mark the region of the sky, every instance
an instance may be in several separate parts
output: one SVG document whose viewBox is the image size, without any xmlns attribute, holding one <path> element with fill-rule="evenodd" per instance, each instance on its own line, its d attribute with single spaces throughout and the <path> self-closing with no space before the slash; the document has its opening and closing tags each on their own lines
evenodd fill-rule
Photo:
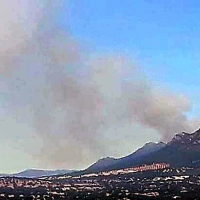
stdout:
<svg viewBox="0 0 200 200">
<path fill-rule="evenodd" d="M 97 2 L 89 0 L 85 1 L 72 1 L 69 3 L 70 11 L 71 32 L 81 41 L 88 42 L 92 44 L 96 51 L 121 52 L 129 53 L 138 65 L 141 65 L 146 74 L 156 83 L 177 92 L 183 93 L 191 96 L 195 109 L 191 115 L 198 115 L 199 101 L 198 88 L 199 82 L 200 67 L 199 69 L 200 61 L 199 57 L 200 45 L 199 32 L 200 32 L 198 7 L 200 3 L 196 0 L 190 1 L 172 1 L 174 0 L 166 1 L 163 0 L 159 1 L 155 0 L 151 1 L 145 0 L 139 1 L 118 1 L 110 0 L 109 2 L 105 0 Z"/>
<path fill-rule="evenodd" d="M 0 76 L 1 87 L 0 92 L 0 156 L 1 160 L 0 173 L 9 173 L 31 168 L 54 169 L 62 168 L 69 169 L 83 169 L 97 160 L 105 156 L 121 157 L 131 153 L 148 141 L 169 141 L 175 133 L 182 131 L 194 132 L 199 126 L 200 122 L 199 117 L 200 99 L 199 90 L 200 60 L 198 55 L 200 47 L 200 26 L 198 9 L 200 2 L 195 0 L 191 1 L 137 0 L 109 0 L 94 1 L 90 0 L 56 1 L 50 4 L 47 0 L 35 1 L 6 1 L 2 3 L 2 9 L 7 11 L 5 16 L 1 17 L 0 26 L 0 55 L 1 59 Z"/>
</svg>

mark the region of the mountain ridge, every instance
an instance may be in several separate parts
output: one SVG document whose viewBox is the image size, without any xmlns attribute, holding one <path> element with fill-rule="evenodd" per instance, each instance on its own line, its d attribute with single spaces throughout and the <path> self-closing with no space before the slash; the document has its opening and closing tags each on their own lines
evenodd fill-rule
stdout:
<svg viewBox="0 0 200 200">
<path fill-rule="evenodd" d="M 44 170 L 30 169 L 17 173 L 12 174 L 7 176 L 26 177 L 32 177 L 53 176 L 67 174 L 84 174 L 103 171 L 107 171 L 132 167 L 140 165 L 156 163 L 168 163 L 172 167 L 200 167 L 200 128 L 198 130 L 192 133 L 185 133 L 187 132 L 177 133 L 168 143 L 160 142 L 148 142 L 138 149 L 132 153 L 126 156 L 119 158 L 108 157 L 102 158 L 97 161 L 84 170 L 77 171 L 73 170 Z M 39 173 L 37 174 L 31 174 L 32 170 Z"/>
<path fill-rule="evenodd" d="M 96 162 L 90 166 L 85 170 L 88 172 L 92 172 L 101 171 L 107 169 L 116 168 L 121 162 L 124 163 L 128 162 L 131 158 L 131 160 L 136 160 L 140 158 L 141 156 L 145 156 L 151 153 L 159 150 L 164 147 L 165 147 L 166 144 L 162 142 L 154 143 L 156 142 L 148 142 L 138 149 L 132 153 L 126 156 L 120 158 L 116 158 L 108 157 L 100 159 Z"/>
<path fill-rule="evenodd" d="M 15 177 L 22 178 L 20 177 L 27 178 L 37 178 L 41 177 L 46 176 L 61 175 L 73 172 L 76 170 L 63 170 L 65 169 L 51 170 L 35 169 L 27 169 L 16 173 L 0 174 L 0 177 Z"/>
<path fill-rule="evenodd" d="M 200 128 L 194 132 L 190 133 L 183 132 L 175 134 L 173 138 L 168 143 L 158 142 L 159 143 L 149 142 L 147 143 L 133 153 L 118 159 L 113 162 L 113 164 L 109 165 L 104 168 L 92 170 L 91 171 L 90 167 L 85 170 L 85 172 L 97 172 L 101 170 L 106 171 L 131 167 L 139 165 L 157 163 L 164 162 L 168 163 L 173 167 L 179 167 L 183 166 L 190 167 L 200 167 L 200 153 L 199 155 L 200 147 Z"/>
</svg>

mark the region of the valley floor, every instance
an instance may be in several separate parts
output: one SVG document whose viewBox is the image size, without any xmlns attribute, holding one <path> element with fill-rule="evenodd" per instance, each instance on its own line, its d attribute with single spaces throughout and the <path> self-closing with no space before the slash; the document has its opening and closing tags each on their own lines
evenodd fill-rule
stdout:
<svg viewBox="0 0 200 200">
<path fill-rule="evenodd" d="M 115 175 L 107 173 L 106 175 L 92 174 L 74 177 L 67 176 L 63 176 L 39 179 L 14 178 L 8 177 L 0 178 L 0 199 L 47 199 L 91 199 L 124 199 L 122 200 L 135 199 L 159 200 L 168 199 L 182 199 L 186 200 L 193 199 L 200 199 L 200 177 L 198 174 L 199 171 L 185 168 L 179 169 L 170 169 L 142 172 L 122 174 L 115 174 Z"/>
</svg>

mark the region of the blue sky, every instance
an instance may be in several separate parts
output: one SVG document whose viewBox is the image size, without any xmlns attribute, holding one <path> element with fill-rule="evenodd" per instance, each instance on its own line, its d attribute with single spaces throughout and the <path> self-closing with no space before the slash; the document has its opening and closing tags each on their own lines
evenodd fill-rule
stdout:
<svg viewBox="0 0 200 200">
<path fill-rule="evenodd" d="M 82 42 L 90 44 L 98 52 L 121 52 L 127 54 L 132 57 L 136 64 L 140 65 L 147 75 L 151 79 L 158 85 L 168 88 L 177 93 L 181 93 L 186 94 L 190 98 L 194 105 L 193 112 L 187 115 L 191 117 L 198 115 L 200 97 L 198 93 L 198 88 L 200 81 L 199 77 L 200 73 L 200 59 L 199 55 L 200 49 L 200 15 L 199 11 L 200 2 L 196 0 L 190 1 L 175 0 L 177 1 L 154 0 L 150 1 L 146 0 L 128 0 L 124 1 L 120 0 L 108 0 L 97 1 L 85 0 L 81 1 L 75 0 L 69 2 L 69 12 L 70 30 L 72 34 Z"/>
</svg>

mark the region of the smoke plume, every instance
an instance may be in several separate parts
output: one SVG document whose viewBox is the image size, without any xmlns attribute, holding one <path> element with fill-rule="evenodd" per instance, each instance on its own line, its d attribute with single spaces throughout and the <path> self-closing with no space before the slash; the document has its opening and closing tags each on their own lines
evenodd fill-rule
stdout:
<svg viewBox="0 0 200 200">
<path fill-rule="evenodd" d="M 44 0 L 36 1 L 31 0 L 27 1 L 23 0 L 19 1 L 2 0 L 0 9 L 4 15 L 0 17 L 0 41 L 1 45 L 0 50 L 0 57 L 1 61 L 0 70 L 0 76 L 1 92 L 6 98 L 6 103 L 5 108 L 9 114 L 19 120 L 29 124 L 33 128 L 35 133 L 43 142 L 40 154 L 36 155 L 37 159 L 58 166 L 71 163 L 71 167 L 86 161 L 89 162 L 94 159 L 101 156 L 107 152 L 108 148 L 105 144 L 105 139 L 102 134 L 111 127 L 122 127 L 126 124 L 138 123 L 145 127 L 153 129 L 159 133 L 165 141 L 169 140 L 174 133 L 184 131 L 193 131 L 197 127 L 193 125 L 194 123 L 188 120 L 185 113 L 189 111 L 192 106 L 187 98 L 167 91 L 161 91 L 155 88 L 151 82 L 145 78 L 138 67 L 135 66 L 132 60 L 125 55 L 92 55 L 88 55 L 77 41 L 69 34 L 70 30 L 66 30 L 57 25 L 55 17 L 57 11 L 62 8 L 62 1 L 53 1 L 53 3 Z M 51 11 L 56 7 L 55 13 Z"/>
</svg>

